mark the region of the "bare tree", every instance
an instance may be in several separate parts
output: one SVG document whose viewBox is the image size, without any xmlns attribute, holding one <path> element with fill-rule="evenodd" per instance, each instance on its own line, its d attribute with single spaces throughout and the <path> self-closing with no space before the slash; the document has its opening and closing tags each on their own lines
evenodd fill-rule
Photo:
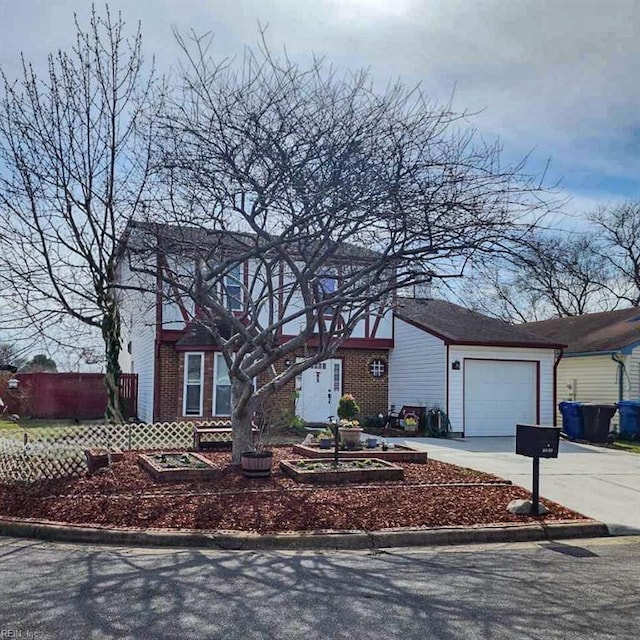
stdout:
<svg viewBox="0 0 640 640">
<path fill-rule="evenodd" d="M 491 264 L 480 265 L 464 289 L 468 304 L 478 310 L 511 322 L 530 322 L 549 318 L 579 315 L 590 312 L 611 310 L 617 305 L 617 298 L 611 294 L 608 284 L 611 279 L 609 264 L 599 252 L 598 238 L 593 233 L 575 234 L 542 231 L 536 231 L 520 238 L 508 255 Z"/>
<path fill-rule="evenodd" d="M 497 146 L 486 145 L 465 127 L 465 115 L 430 103 L 419 89 L 410 90 L 398 83 L 379 93 L 365 71 L 341 76 L 318 60 L 303 68 L 284 56 L 276 58 L 265 45 L 235 64 L 210 60 L 207 39 L 180 40 L 188 58 L 181 91 L 162 119 L 164 135 L 157 155 L 166 199 L 155 203 L 154 220 L 166 223 L 138 226 L 136 268 L 144 269 L 140 246 L 151 246 L 162 255 L 164 290 L 177 300 L 189 298 L 191 319 L 208 332 L 222 349 L 231 377 L 234 462 L 251 443 L 250 422 L 256 403 L 317 362 L 329 358 L 369 314 L 380 317 L 389 312 L 397 289 L 460 274 L 466 259 L 473 254 L 499 251 L 509 237 L 529 227 L 544 208 L 540 183 L 523 173 L 523 166 L 502 167 Z"/>
<path fill-rule="evenodd" d="M 19 310 L 15 316 L 23 326 L 36 327 L 51 338 L 60 339 L 59 324 L 64 316 L 100 332 L 105 347 L 107 391 L 109 399 L 106 418 L 111 421 L 122 421 L 118 390 L 121 321 L 115 287 L 116 245 L 128 219 L 137 212 L 145 195 L 148 173 L 150 128 L 155 120 L 149 112 L 151 97 L 157 82 L 153 69 L 144 70 L 140 27 L 128 38 L 121 15 L 113 16 L 107 8 L 103 17 L 92 11 L 88 29 L 84 29 L 75 17 L 76 37 L 74 48 L 49 55 L 47 72 L 39 75 L 23 57 L 21 78 L 15 81 L 2 72 L 3 94 L 0 105 L 0 205 L 4 222 L 2 234 L 2 269 L 9 274 L 11 303 Z"/>
<path fill-rule="evenodd" d="M 610 288 L 620 301 L 636 306 L 640 303 L 640 201 L 631 201 L 609 208 L 603 206 L 589 217 L 596 227 L 599 240 L 599 253 L 608 264 L 611 270 Z"/>
</svg>

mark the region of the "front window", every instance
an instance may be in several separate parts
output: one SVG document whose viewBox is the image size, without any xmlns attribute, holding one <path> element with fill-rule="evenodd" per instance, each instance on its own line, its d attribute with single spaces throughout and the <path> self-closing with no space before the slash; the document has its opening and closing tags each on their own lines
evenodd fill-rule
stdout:
<svg viewBox="0 0 640 640">
<path fill-rule="evenodd" d="M 184 380 L 183 414 L 186 416 L 201 416 L 203 411 L 202 404 L 203 371 L 204 359 L 204 354 L 200 353 L 185 353 Z"/>
<path fill-rule="evenodd" d="M 231 415 L 231 383 L 227 363 L 222 353 L 215 354 L 214 379 L 214 393 L 213 414 L 217 416 L 227 416 Z"/>
</svg>

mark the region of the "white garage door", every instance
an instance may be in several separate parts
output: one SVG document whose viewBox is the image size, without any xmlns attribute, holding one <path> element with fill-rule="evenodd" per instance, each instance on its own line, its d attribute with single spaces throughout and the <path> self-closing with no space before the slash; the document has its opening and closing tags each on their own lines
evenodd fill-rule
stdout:
<svg viewBox="0 0 640 640">
<path fill-rule="evenodd" d="M 537 387 L 537 366 L 535 362 L 517 362 L 467 359 L 464 363 L 464 428 L 466 436 L 514 436 L 517 423 L 528 424 L 536 423 Z"/>
</svg>

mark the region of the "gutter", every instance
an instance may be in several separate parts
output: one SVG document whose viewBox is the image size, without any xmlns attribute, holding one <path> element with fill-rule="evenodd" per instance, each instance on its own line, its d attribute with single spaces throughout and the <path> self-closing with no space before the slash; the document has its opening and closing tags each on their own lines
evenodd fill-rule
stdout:
<svg viewBox="0 0 640 640">
<path fill-rule="evenodd" d="M 557 369 L 561 359 L 562 359 L 564 350 L 561 348 L 557 352 L 556 351 L 557 355 L 554 362 L 553 371 L 553 409 L 552 413 L 553 417 L 553 427 L 557 426 L 557 413 L 556 408 L 558 403 L 557 402 L 558 398 L 557 397 L 558 392 L 557 385 Z"/>
<path fill-rule="evenodd" d="M 618 402 L 624 400 L 624 393 L 623 376 L 626 372 L 624 360 L 616 353 L 615 353 L 610 356 L 613 361 L 618 363 Z"/>
</svg>

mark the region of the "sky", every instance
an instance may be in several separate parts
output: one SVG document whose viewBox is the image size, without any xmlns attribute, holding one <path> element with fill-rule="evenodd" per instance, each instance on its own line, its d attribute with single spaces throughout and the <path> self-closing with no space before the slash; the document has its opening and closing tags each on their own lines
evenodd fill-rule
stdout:
<svg viewBox="0 0 640 640">
<path fill-rule="evenodd" d="M 476 114 L 469 120 L 483 137 L 500 139 L 505 160 L 512 162 L 530 153 L 530 169 L 537 172 L 549 161 L 548 184 L 560 181 L 560 195 L 569 199 L 552 223 L 562 230 L 580 230 L 583 216 L 598 207 L 640 198 L 640 0 L 130 0 L 109 2 L 111 9 L 120 11 L 132 30 L 141 21 L 145 54 L 155 57 L 162 72 L 177 67 L 180 53 L 171 30 L 214 33 L 214 55 L 221 57 L 241 56 L 245 46 L 255 46 L 259 39 L 259 25 L 267 26 L 267 39 L 272 49 L 285 49 L 293 59 L 308 60 L 311 53 L 324 56 L 340 69 L 368 68 L 380 86 L 399 78 L 411 86 L 420 83 L 424 92 L 441 104 L 453 98 L 453 107 Z M 91 3 L 78 0 L 0 0 L 0 64 L 9 77 L 18 71 L 21 52 L 41 70 L 48 52 L 73 45 L 74 11 L 86 25 Z"/>
<path fill-rule="evenodd" d="M 109 2 L 110 8 L 120 10 L 132 29 L 141 21 L 146 56 L 155 55 L 160 69 L 175 67 L 180 55 L 171 30 L 213 32 L 215 56 L 241 55 L 245 46 L 254 46 L 259 39 L 258 24 L 266 26 L 270 47 L 285 48 L 294 59 L 307 59 L 312 51 L 343 69 L 369 68 L 379 84 L 400 78 L 410 85 L 418 84 L 439 103 L 452 99 L 455 108 L 472 112 L 471 124 L 487 139 L 499 138 L 509 162 L 531 153 L 530 168 L 538 171 L 550 160 L 549 184 L 560 180 L 561 195 L 571 199 L 562 210 L 579 217 L 599 206 L 640 198 L 640 0 L 130 0 Z M 48 52 L 72 45 L 74 11 L 86 22 L 91 2 L 72 0 L 0 0 L 0 61 L 5 71 L 15 70 L 21 53 L 40 65 Z M 554 222 L 567 229 L 575 223 L 559 215 Z"/>
</svg>

